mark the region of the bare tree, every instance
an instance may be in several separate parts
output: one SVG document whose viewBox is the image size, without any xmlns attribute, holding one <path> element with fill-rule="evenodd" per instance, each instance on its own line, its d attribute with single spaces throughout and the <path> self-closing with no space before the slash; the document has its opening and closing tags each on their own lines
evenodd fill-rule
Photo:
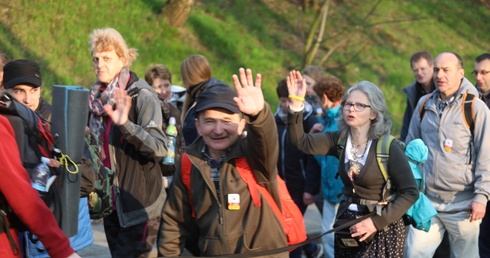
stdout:
<svg viewBox="0 0 490 258">
<path fill-rule="evenodd" d="M 320 10 L 317 14 L 313 22 L 306 40 L 305 49 L 305 53 L 304 66 L 310 65 L 315 57 L 319 47 L 323 39 L 323 35 L 325 31 L 325 28 L 328 15 L 328 12 L 330 4 L 330 0 L 325 0 Z M 315 36 L 318 30 L 318 35 L 314 44 Z"/>
<path fill-rule="evenodd" d="M 162 10 L 162 15 L 163 13 L 164 18 L 171 27 L 175 28 L 184 26 L 192 9 L 193 3 L 194 5 L 194 0 L 168 0 L 164 6 Z"/>
<path fill-rule="evenodd" d="M 370 31 L 373 27 L 404 22 L 412 22 L 418 20 L 427 19 L 427 17 L 399 17 L 388 19 L 383 21 L 369 22 L 371 18 L 383 0 L 378 0 L 373 4 L 365 15 L 355 18 L 355 15 L 345 15 L 352 18 L 345 27 L 338 28 L 336 32 L 327 34 L 327 18 L 331 3 L 331 0 L 324 0 L 321 7 L 318 11 L 310 27 L 309 32 L 305 41 L 304 60 L 304 66 L 313 65 L 323 66 L 335 52 L 344 50 L 349 53 L 345 57 L 345 62 L 350 62 L 350 60 L 372 42 L 372 31 Z"/>
</svg>

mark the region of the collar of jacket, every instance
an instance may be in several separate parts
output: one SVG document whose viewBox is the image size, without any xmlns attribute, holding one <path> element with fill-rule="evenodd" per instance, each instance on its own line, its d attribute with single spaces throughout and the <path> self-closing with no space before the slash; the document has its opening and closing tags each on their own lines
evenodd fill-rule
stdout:
<svg viewBox="0 0 490 258">
<path fill-rule="evenodd" d="M 331 108 L 325 111 L 325 113 L 327 120 L 331 120 L 337 118 L 340 114 L 340 109 L 341 105 L 337 105 L 337 106 Z"/>
</svg>

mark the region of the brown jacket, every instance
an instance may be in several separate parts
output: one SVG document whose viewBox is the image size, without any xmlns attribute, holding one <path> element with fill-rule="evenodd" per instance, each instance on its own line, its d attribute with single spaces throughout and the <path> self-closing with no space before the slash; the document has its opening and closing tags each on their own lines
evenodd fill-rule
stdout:
<svg viewBox="0 0 490 258">
<path fill-rule="evenodd" d="M 188 192 L 182 181 L 181 169 L 178 166 L 174 179 L 162 216 L 161 238 L 158 244 L 159 254 L 165 256 L 177 256 L 181 254 L 186 236 L 191 232 L 193 226 L 197 226 L 199 230 L 198 245 L 201 255 L 210 256 L 232 254 L 239 254 L 276 249 L 287 245 L 286 237 L 279 221 L 263 198 L 261 207 L 255 207 L 251 199 L 247 185 L 240 177 L 234 163 L 234 158 L 245 156 L 259 183 L 269 189 L 277 200 L 277 177 L 278 139 L 273 116 L 268 105 L 254 118 L 246 117 L 248 135 L 230 147 L 223 162 L 220 175 L 220 186 L 221 192 L 219 196 L 210 177 L 210 167 L 205 161 L 201 152 L 205 143 L 200 137 L 190 146 L 186 150 L 193 165 L 190 181 L 192 187 L 191 198 L 196 217 L 192 219 Z M 240 194 L 240 210 L 228 210 L 227 205 L 227 194 Z M 288 257 L 287 252 L 272 257 Z"/>
</svg>

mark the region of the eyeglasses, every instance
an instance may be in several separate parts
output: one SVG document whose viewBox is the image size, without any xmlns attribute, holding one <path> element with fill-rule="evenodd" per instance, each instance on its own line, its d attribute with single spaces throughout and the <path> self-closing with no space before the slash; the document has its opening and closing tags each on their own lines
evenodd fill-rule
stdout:
<svg viewBox="0 0 490 258">
<path fill-rule="evenodd" d="M 490 73 L 490 71 L 484 71 L 486 70 L 477 71 L 475 69 L 472 73 L 474 76 L 478 76 L 476 75 L 481 74 L 483 76 L 484 76 Z"/>
<path fill-rule="evenodd" d="M 342 102 L 343 108 L 343 109 L 347 111 L 348 110 L 353 106 L 355 111 L 360 112 L 364 110 L 367 107 L 371 108 L 371 106 L 366 104 L 360 103 L 344 102 L 343 104 Z"/>
</svg>

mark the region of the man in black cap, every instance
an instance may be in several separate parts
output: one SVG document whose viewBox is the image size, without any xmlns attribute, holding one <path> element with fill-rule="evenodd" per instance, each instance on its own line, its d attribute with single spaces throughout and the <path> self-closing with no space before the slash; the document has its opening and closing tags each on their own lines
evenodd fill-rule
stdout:
<svg viewBox="0 0 490 258">
<path fill-rule="evenodd" d="M 169 195 L 163 211 L 158 246 L 159 255 L 166 257 L 181 255 L 186 237 L 193 232 L 193 227 L 198 227 L 196 241 L 201 256 L 244 254 L 257 250 L 270 250 L 286 246 L 287 242 L 284 232 L 271 207 L 264 201 L 261 206 L 255 206 L 251 196 L 254 192 L 248 188 L 239 171 L 243 166 L 243 159 L 251 169 L 257 181 L 273 192 L 277 190 L 277 179 L 278 137 L 274 118 L 269 106 L 264 100 L 261 88 L 261 78 L 258 74 L 254 86 L 251 69 L 240 69 L 241 85 L 237 76 L 233 76 L 236 91 L 227 85 L 219 84 L 209 85 L 207 89 L 200 94 L 197 101 L 195 123 L 199 137 L 186 150 L 186 156 L 192 164 L 191 168 L 185 169 L 186 165 L 177 168 Z M 289 257 L 288 252 L 267 257 Z M 246 137 L 244 135 L 245 127 L 248 133 Z M 192 185 L 191 191 L 186 187 Z"/>
<path fill-rule="evenodd" d="M 34 61 L 23 59 L 17 59 L 19 60 L 14 60 L 7 63 L 4 68 L 3 83 L 4 87 L 10 95 L 20 102 L 39 114 L 44 119 L 49 121 L 51 116 L 51 105 L 44 101 L 41 96 L 42 81 L 40 69 L 39 65 Z"/>
</svg>

